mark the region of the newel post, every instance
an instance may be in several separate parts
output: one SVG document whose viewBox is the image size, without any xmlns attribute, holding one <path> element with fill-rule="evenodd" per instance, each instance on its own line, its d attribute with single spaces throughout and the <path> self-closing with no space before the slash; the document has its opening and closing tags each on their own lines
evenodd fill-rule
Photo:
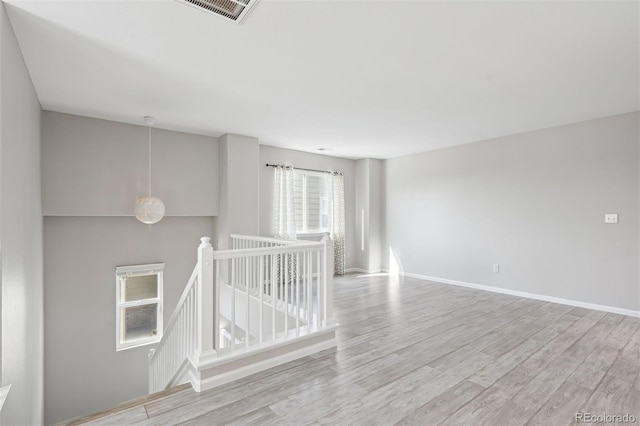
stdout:
<svg viewBox="0 0 640 426">
<path fill-rule="evenodd" d="M 198 248 L 198 278 L 197 282 L 198 302 L 198 314 L 197 353 L 198 357 L 202 358 L 203 354 L 211 353 L 214 349 L 214 340 L 215 336 L 214 323 L 215 314 L 214 309 L 214 269 L 213 248 L 211 245 L 209 237 L 201 237 L 201 243 Z"/>
<path fill-rule="evenodd" d="M 324 298 L 323 307 L 324 311 L 323 314 L 325 325 L 333 321 L 333 286 L 334 264 L 334 248 L 333 243 L 328 232 L 325 232 L 322 241 L 324 245 L 323 280 Z"/>
</svg>

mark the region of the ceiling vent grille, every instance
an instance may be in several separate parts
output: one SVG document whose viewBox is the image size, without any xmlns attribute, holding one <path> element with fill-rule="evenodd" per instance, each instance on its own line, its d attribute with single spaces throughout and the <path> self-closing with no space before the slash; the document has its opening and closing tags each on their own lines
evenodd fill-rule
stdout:
<svg viewBox="0 0 640 426">
<path fill-rule="evenodd" d="M 217 15 L 233 22 L 240 23 L 246 16 L 257 0 L 177 0 L 183 3 L 188 4 L 197 8 Z"/>
</svg>

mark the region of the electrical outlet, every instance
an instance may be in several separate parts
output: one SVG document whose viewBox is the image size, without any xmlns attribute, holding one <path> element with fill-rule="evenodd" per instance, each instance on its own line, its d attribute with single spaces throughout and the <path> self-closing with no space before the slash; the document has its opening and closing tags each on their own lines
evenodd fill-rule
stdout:
<svg viewBox="0 0 640 426">
<path fill-rule="evenodd" d="M 618 222 L 618 214 L 605 214 L 605 223 L 610 224 L 617 224 Z"/>
<path fill-rule="evenodd" d="M 493 264 L 492 269 L 494 273 L 499 273 L 500 269 L 500 268 L 499 264 Z"/>
</svg>

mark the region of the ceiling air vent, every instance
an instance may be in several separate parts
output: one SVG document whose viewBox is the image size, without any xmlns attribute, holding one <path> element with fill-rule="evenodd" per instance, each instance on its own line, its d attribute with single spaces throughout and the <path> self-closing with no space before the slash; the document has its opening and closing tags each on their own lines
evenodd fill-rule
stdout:
<svg viewBox="0 0 640 426">
<path fill-rule="evenodd" d="M 233 22 L 240 23 L 258 0 L 177 0 L 181 2 L 215 14 Z"/>
</svg>

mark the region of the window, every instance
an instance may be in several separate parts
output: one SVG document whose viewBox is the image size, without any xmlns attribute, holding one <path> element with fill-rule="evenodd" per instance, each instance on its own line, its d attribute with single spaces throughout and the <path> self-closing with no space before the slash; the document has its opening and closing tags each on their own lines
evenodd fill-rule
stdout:
<svg viewBox="0 0 640 426">
<path fill-rule="evenodd" d="M 296 233 L 317 233 L 329 231 L 330 221 L 329 197 L 330 183 L 329 175 L 326 173 L 297 170 L 294 171 L 294 198 L 296 229 Z"/>
<path fill-rule="evenodd" d="M 116 267 L 116 350 L 120 350 L 157 342 L 162 338 L 162 295 L 164 263 Z"/>
</svg>

